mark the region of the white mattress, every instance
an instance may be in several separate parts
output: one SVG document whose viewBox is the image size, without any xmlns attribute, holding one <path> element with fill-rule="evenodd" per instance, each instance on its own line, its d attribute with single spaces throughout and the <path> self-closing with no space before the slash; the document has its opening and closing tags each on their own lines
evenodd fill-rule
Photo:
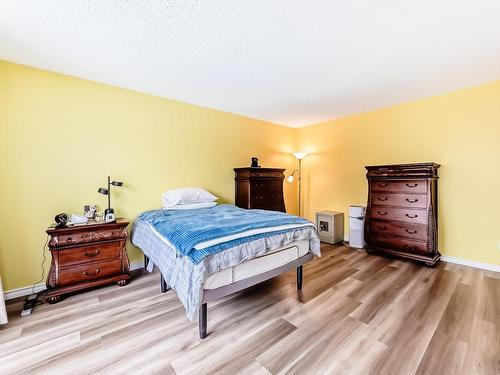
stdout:
<svg viewBox="0 0 500 375">
<path fill-rule="evenodd" d="M 305 255 L 309 252 L 309 240 L 304 240 L 293 242 L 285 246 L 265 254 L 257 258 L 244 262 L 232 267 L 226 268 L 211 275 L 205 280 L 204 289 L 208 290 L 217 288 L 234 283 L 253 276 L 261 274 L 293 261 Z"/>
</svg>

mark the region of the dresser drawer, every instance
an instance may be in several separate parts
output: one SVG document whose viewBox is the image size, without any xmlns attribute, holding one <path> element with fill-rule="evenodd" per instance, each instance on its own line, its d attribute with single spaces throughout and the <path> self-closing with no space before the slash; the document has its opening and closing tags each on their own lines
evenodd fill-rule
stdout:
<svg viewBox="0 0 500 375">
<path fill-rule="evenodd" d="M 277 191 L 279 192 L 267 192 L 259 193 L 251 197 L 252 206 L 261 206 L 266 205 L 264 206 L 276 204 L 282 201 L 282 195 L 281 191 Z"/>
<path fill-rule="evenodd" d="M 271 180 L 267 180 L 269 181 L 253 181 L 251 184 L 252 193 L 257 194 L 265 192 L 273 192 L 277 193 L 281 192 L 283 188 L 282 186 L 282 182 L 281 180 L 277 181 Z"/>
<path fill-rule="evenodd" d="M 283 211 L 283 208 L 281 204 L 279 204 L 273 203 L 275 204 L 262 205 L 258 207 L 252 207 L 255 209 L 260 209 L 274 211 Z"/>
<path fill-rule="evenodd" d="M 283 178 L 284 176 L 283 172 L 278 171 L 272 172 L 262 172 L 254 171 L 256 172 L 252 172 L 247 175 L 251 178 L 274 178 L 278 179 L 279 178 Z"/>
<path fill-rule="evenodd" d="M 370 222 L 370 232 L 378 234 L 403 237 L 417 240 L 426 241 L 428 237 L 427 230 L 427 226 L 414 225 L 410 224 L 393 222 L 389 222 L 379 221 L 374 220 Z"/>
<path fill-rule="evenodd" d="M 59 286 L 71 285 L 82 282 L 90 281 L 112 275 L 121 273 L 122 260 L 118 257 L 117 259 L 98 262 L 94 262 L 87 264 L 78 265 L 70 268 L 60 269 L 59 272 Z"/>
<path fill-rule="evenodd" d="M 427 184 L 426 180 L 404 180 L 392 181 L 380 180 L 378 181 L 371 181 L 370 184 L 371 191 L 376 192 L 400 192 L 414 194 L 427 194 Z"/>
<path fill-rule="evenodd" d="M 371 206 L 369 210 L 369 214 L 372 219 L 390 220 L 410 223 L 415 224 L 427 224 L 428 219 L 426 210 L 413 210 L 401 208 L 383 207 L 375 207 Z"/>
<path fill-rule="evenodd" d="M 393 236 L 385 235 L 380 235 L 376 234 L 371 236 L 369 241 L 371 246 L 386 248 L 411 253 L 420 253 L 424 254 L 428 253 L 427 248 L 426 242 L 422 242 Z"/>
<path fill-rule="evenodd" d="M 373 205 L 384 206 L 396 206 L 400 207 L 423 208 L 427 208 L 427 195 L 404 194 L 396 193 L 372 193 L 371 197 L 371 201 Z"/>
<path fill-rule="evenodd" d="M 59 267 L 65 267 L 75 265 L 75 264 L 86 263 L 93 261 L 97 261 L 105 259 L 118 258 L 123 247 L 121 241 L 115 241 L 117 242 L 105 243 L 97 245 L 92 245 L 60 250 L 58 251 Z"/>
</svg>

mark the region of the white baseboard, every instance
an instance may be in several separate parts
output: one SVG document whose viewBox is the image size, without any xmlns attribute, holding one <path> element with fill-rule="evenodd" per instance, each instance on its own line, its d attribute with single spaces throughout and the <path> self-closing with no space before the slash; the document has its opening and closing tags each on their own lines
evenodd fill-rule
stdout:
<svg viewBox="0 0 500 375">
<path fill-rule="evenodd" d="M 41 283 L 39 284 L 35 284 L 34 289 L 33 289 L 33 285 L 25 287 L 9 290 L 4 292 L 4 296 L 5 300 L 8 300 L 20 297 L 23 297 L 32 294 L 32 290 L 36 293 L 40 292 L 46 289 L 45 283 Z"/>
<path fill-rule="evenodd" d="M 9 290 L 4 292 L 4 297 L 6 301 L 12 299 L 26 296 L 32 294 L 33 285 L 28 286 Z M 131 271 L 143 268 L 143 261 L 137 261 L 130 263 L 130 269 Z M 46 289 L 45 283 L 35 284 L 34 291 L 36 294 Z"/>
<path fill-rule="evenodd" d="M 139 269 L 144 268 L 144 264 L 143 261 L 135 261 L 130 263 L 130 269 L 131 271 Z"/>
<path fill-rule="evenodd" d="M 456 264 L 467 266 L 480 269 L 496 272 L 500 272 L 500 265 L 494 265 L 494 264 L 478 262 L 467 259 L 450 256 L 447 256 L 443 255 L 442 257 L 441 255 L 441 260 L 445 262 Z"/>
</svg>

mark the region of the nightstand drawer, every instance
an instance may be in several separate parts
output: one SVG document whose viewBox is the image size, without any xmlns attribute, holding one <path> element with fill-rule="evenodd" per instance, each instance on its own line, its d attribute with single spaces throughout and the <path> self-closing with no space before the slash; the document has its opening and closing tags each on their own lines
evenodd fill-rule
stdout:
<svg viewBox="0 0 500 375">
<path fill-rule="evenodd" d="M 59 250 L 59 265 L 61 268 L 77 264 L 90 262 L 113 258 L 118 258 L 123 247 L 121 241 L 115 241 L 117 242 L 106 243 L 95 245 L 78 247 L 69 249 Z"/>
<path fill-rule="evenodd" d="M 75 230 L 61 229 L 61 233 L 53 234 L 49 245 L 52 247 L 56 247 L 69 246 L 88 243 L 113 240 L 114 239 L 127 238 L 127 232 L 122 228 L 110 228 L 106 227 L 94 230 L 83 231 L 84 227 L 75 227 Z"/>
<path fill-rule="evenodd" d="M 60 270 L 59 273 L 59 285 L 61 286 L 70 285 L 93 280 L 116 274 L 120 274 L 122 271 L 122 260 L 118 257 L 117 259 L 98 262 L 94 262 Z"/>
</svg>

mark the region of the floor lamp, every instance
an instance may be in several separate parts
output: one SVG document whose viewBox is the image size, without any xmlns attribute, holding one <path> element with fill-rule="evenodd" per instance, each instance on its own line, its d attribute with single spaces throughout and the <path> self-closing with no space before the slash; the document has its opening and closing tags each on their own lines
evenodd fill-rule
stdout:
<svg viewBox="0 0 500 375">
<path fill-rule="evenodd" d="M 296 168 L 293 172 L 287 179 L 287 182 L 291 183 L 294 181 L 294 177 L 297 173 L 298 181 L 298 216 L 301 216 L 301 180 L 302 174 L 301 167 L 301 163 L 307 154 L 308 153 L 302 152 L 293 152 L 294 155 L 298 161 L 298 171 Z"/>
</svg>

